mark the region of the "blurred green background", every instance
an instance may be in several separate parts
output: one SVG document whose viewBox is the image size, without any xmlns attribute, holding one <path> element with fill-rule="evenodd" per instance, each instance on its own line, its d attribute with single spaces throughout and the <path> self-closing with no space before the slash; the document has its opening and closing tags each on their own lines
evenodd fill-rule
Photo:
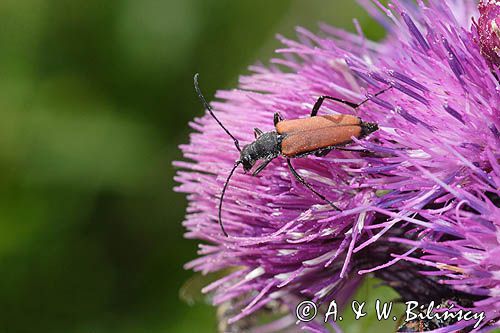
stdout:
<svg viewBox="0 0 500 333">
<path fill-rule="evenodd" d="M 107 0 L 2 0 L 0 4 L 0 206 L 0 332 L 121 332 L 215 332 L 214 309 L 201 303 L 191 307 L 179 299 L 179 288 L 193 273 L 183 270 L 182 265 L 196 256 L 196 242 L 182 239 L 182 222 L 186 203 L 184 196 L 174 193 L 172 160 L 181 158 L 177 145 L 188 140 L 188 120 L 204 113 L 192 89 L 192 74 L 200 72 L 203 89 L 210 100 L 216 89 L 235 87 L 238 74 L 247 73 L 246 67 L 259 60 L 266 62 L 279 44 L 273 38 L 277 32 L 292 38 L 296 24 L 315 30 L 320 20 L 353 31 L 352 17 L 360 18 L 368 37 L 381 37 L 381 32 L 353 0 L 272 0 L 211 0 Z"/>
</svg>

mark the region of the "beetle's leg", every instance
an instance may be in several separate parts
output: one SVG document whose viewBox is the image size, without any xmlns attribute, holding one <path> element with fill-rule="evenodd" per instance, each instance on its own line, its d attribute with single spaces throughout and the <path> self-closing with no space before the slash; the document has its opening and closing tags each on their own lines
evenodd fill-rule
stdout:
<svg viewBox="0 0 500 333">
<path fill-rule="evenodd" d="M 275 126 L 284 119 L 282 117 L 277 111 L 275 114 L 274 112 L 274 126 Z"/>
<path fill-rule="evenodd" d="M 265 159 L 255 170 L 252 174 L 252 176 L 256 176 L 273 160 L 273 158 L 267 158 L 269 159 Z"/>
<path fill-rule="evenodd" d="M 337 150 L 346 151 L 354 152 L 367 153 L 372 153 L 374 152 L 364 149 L 352 149 L 340 147 L 334 147 L 333 149 Z"/>
<path fill-rule="evenodd" d="M 316 116 L 324 100 L 327 99 L 335 101 L 349 106 L 355 109 L 370 100 L 370 98 L 367 98 L 362 101 L 358 103 L 355 103 L 338 98 L 333 97 L 331 96 L 323 95 L 318 98 L 313 108 L 311 113 L 311 117 Z M 388 86 L 390 87 L 385 88 L 374 95 L 374 97 L 376 97 L 381 94 L 392 88 L 392 86 Z"/>
<path fill-rule="evenodd" d="M 341 211 L 341 210 L 325 197 L 312 188 L 312 186 L 305 181 L 297 172 L 293 167 L 291 163 L 291 160 L 287 158 L 287 163 L 290 170 L 293 175 L 297 180 L 298 181 L 312 192 L 325 201 L 337 211 Z"/>
<path fill-rule="evenodd" d="M 347 101 L 337 98 L 330 96 L 329 96 L 324 95 L 319 97 L 314 105 L 314 106 L 311 113 L 311 117 L 312 117 L 316 116 L 321 106 L 325 99 L 327 99 L 339 102 L 347 105 L 353 108 L 357 108 L 358 104 Z"/>
<path fill-rule="evenodd" d="M 327 155 L 327 154 L 331 152 L 332 149 L 325 149 L 318 151 L 313 154 L 318 157 L 323 157 Z"/>
<path fill-rule="evenodd" d="M 323 149 L 314 153 L 315 156 L 319 157 L 323 157 L 325 156 L 333 150 L 348 151 L 353 152 L 366 153 L 370 153 L 371 151 L 364 149 L 352 149 L 341 147 L 335 147 L 334 145 L 334 147 Z"/>
<path fill-rule="evenodd" d="M 258 128 L 254 128 L 254 133 L 255 139 L 256 139 L 263 134 L 262 130 L 261 130 Z"/>
</svg>

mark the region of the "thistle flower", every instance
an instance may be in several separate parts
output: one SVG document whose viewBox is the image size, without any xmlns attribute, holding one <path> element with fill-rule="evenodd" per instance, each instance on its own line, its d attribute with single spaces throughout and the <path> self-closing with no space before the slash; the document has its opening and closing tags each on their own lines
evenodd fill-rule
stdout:
<svg viewBox="0 0 500 333">
<path fill-rule="evenodd" d="M 294 160 L 294 166 L 307 181 L 343 211 L 339 213 L 314 196 L 290 175 L 283 159 L 277 158 L 256 178 L 237 170 L 226 192 L 223 215 L 230 238 L 224 236 L 217 223 L 217 209 L 221 189 L 238 155 L 232 141 L 209 115 L 194 120 L 189 144 L 180 146 L 187 161 L 176 162 L 178 191 L 188 193 L 189 204 L 184 225 L 187 229 L 186 238 L 200 239 L 199 257 L 185 266 L 205 274 L 233 267 L 231 274 L 205 288 L 203 292 L 214 292 L 214 305 L 231 304 L 229 324 L 237 325 L 257 312 L 273 311 L 280 319 L 258 329 L 262 332 L 296 328 L 293 310 L 300 300 L 310 299 L 323 304 L 335 299 L 339 303 L 347 302 L 366 273 L 372 273 L 394 286 L 404 300 L 418 299 L 423 302 L 442 299 L 466 299 L 459 305 L 485 312 L 487 318 L 478 329 L 500 326 L 500 217 L 498 185 L 500 181 L 499 149 L 500 103 L 498 76 L 489 67 L 479 29 L 472 24 L 472 18 L 479 16 L 474 2 L 465 0 L 399 1 L 392 1 L 386 8 L 377 1 L 361 0 L 368 12 L 387 29 L 387 38 L 381 42 L 367 41 L 356 21 L 358 34 L 352 34 L 323 24 L 319 35 L 298 27 L 298 41 L 279 37 L 284 46 L 270 66 L 258 65 L 250 67 L 251 74 L 240 78 L 239 90 L 218 92 L 212 105 L 220 120 L 242 142 L 253 142 L 253 127 L 273 131 L 272 114 L 277 111 L 286 119 L 307 117 L 318 96 L 329 95 L 355 102 L 367 97 L 371 100 L 355 110 L 334 102 L 325 102 L 319 113 L 356 114 L 366 121 L 379 123 L 380 130 L 361 140 L 354 139 L 353 145 L 370 153 L 334 151 L 323 157 L 310 157 Z M 458 322 L 440 330 L 451 331 L 472 326 L 471 322 Z M 316 332 L 327 330 L 319 321 L 301 327 Z M 388 86 L 393 88 L 378 96 L 373 95 Z"/>
</svg>

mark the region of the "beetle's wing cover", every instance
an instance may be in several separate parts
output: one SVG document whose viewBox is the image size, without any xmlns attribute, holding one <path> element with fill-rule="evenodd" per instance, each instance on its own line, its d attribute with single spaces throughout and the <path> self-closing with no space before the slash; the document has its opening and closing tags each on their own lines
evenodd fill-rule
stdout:
<svg viewBox="0 0 500 333">
<path fill-rule="evenodd" d="M 327 127 L 337 126 L 354 125 L 358 125 L 362 122 L 358 117 L 350 115 L 344 115 L 340 114 L 338 115 L 332 115 L 318 116 L 307 118 L 296 119 L 288 120 L 284 120 L 280 122 L 276 125 L 276 129 L 279 134 L 292 134 L 295 132 L 301 132 L 309 130 L 313 130 L 322 128 Z"/>
<path fill-rule="evenodd" d="M 276 127 L 277 132 L 283 136 L 281 151 L 284 156 L 291 157 L 315 151 L 320 149 L 338 145 L 342 145 L 350 142 L 352 137 L 359 137 L 361 133 L 360 119 L 354 116 L 348 115 L 327 115 L 301 119 L 287 120 L 278 123 Z"/>
</svg>

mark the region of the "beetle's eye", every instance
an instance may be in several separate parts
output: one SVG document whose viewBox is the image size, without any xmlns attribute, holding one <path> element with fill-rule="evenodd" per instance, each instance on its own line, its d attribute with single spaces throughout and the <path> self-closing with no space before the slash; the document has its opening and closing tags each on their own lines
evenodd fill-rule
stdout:
<svg viewBox="0 0 500 333">
<path fill-rule="evenodd" d="M 242 160 L 244 170 L 246 171 L 250 170 L 255 162 L 249 156 L 245 156 Z"/>
</svg>

